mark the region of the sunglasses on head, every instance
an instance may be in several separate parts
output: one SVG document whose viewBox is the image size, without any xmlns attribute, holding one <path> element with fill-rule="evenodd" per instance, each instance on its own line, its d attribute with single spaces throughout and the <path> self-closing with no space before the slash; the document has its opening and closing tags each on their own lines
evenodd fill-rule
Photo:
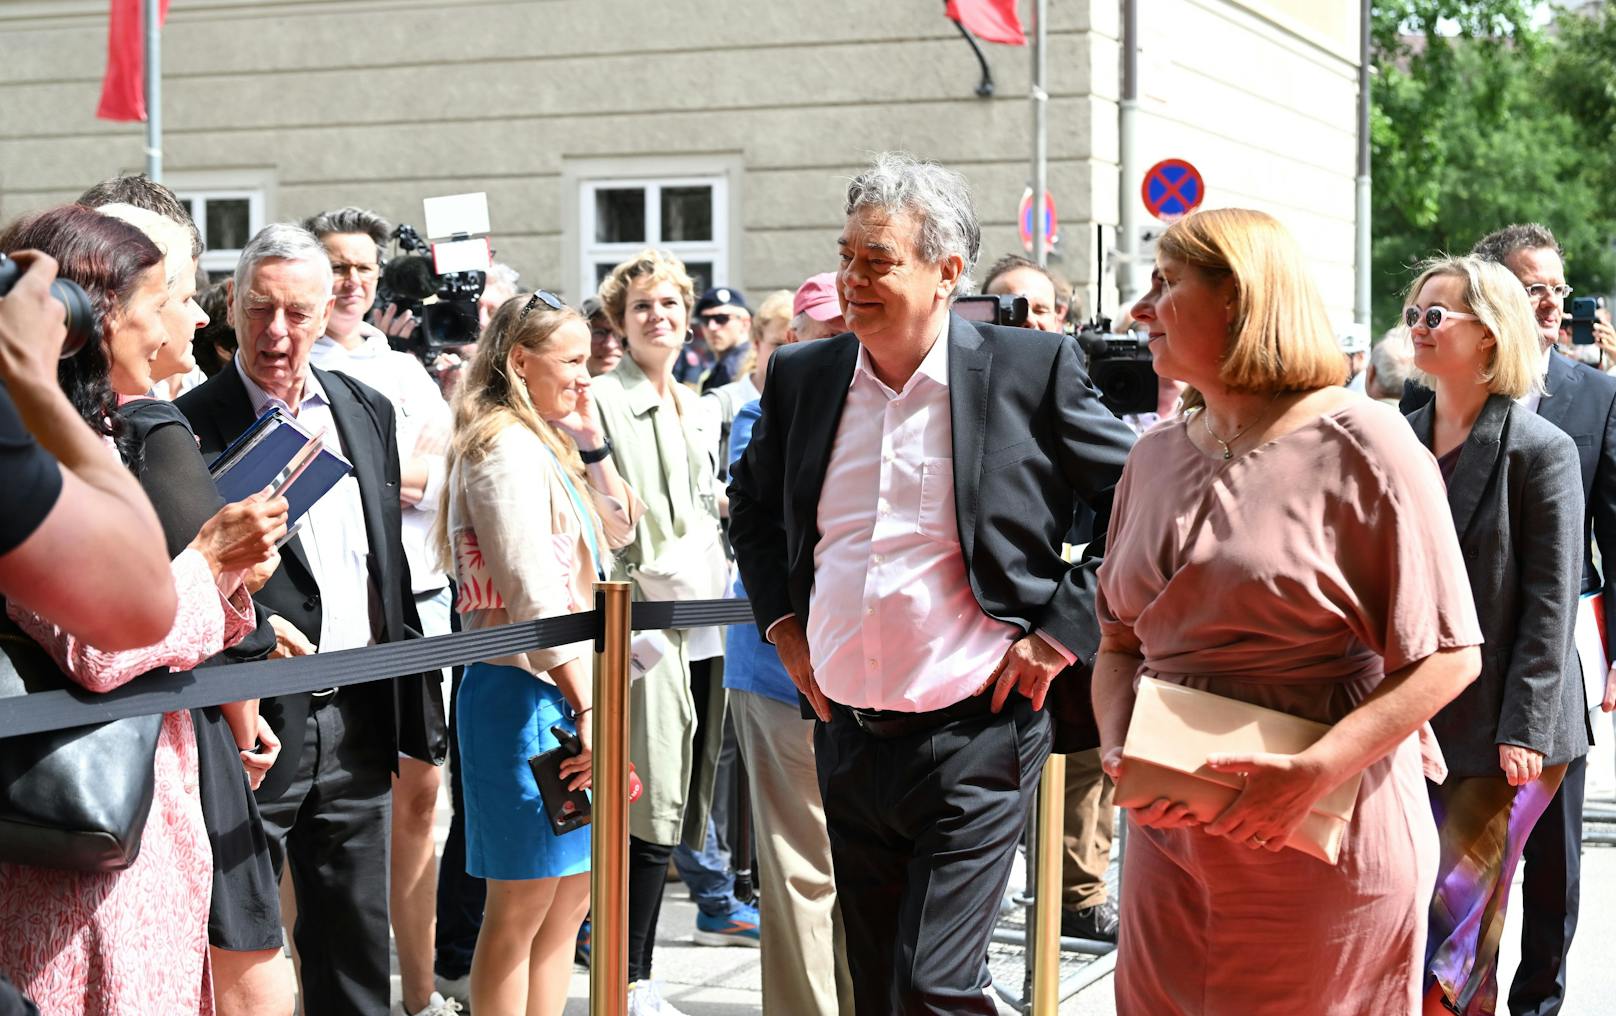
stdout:
<svg viewBox="0 0 1616 1016">
<path fill-rule="evenodd" d="M 551 293 L 542 289 L 534 292 L 527 301 L 519 315 L 517 324 L 521 324 L 538 303 L 542 302 L 552 310 L 560 311 L 564 309 L 565 305 L 558 297 Z"/>
<path fill-rule="evenodd" d="M 734 315 L 727 313 L 716 313 L 702 316 L 697 319 L 705 326 L 715 326 L 722 327 L 728 324 Z"/>
<path fill-rule="evenodd" d="M 1404 311 L 1404 319 L 1406 327 L 1413 328 L 1423 323 L 1426 328 L 1433 331 L 1439 329 L 1446 319 L 1479 320 L 1478 315 L 1450 310 L 1441 306 L 1436 305 L 1423 309 L 1417 306 L 1407 306 Z"/>
</svg>

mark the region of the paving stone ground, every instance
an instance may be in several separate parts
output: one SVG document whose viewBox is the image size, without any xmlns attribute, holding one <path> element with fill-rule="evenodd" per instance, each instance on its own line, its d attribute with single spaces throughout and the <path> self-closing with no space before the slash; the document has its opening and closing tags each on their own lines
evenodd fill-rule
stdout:
<svg viewBox="0 0 1616 1016">
<path fill-rule="evenodd" d="M 655 967 L 666 998 L 689 1016 L 752 1016 L 761 1012 L 759 952 L 750 949 L 702 947 L 692 942 L 696 910 L 679 884 L 670 884 L 659 925 Z M 1581 923 L 1571 954 L 1567 1003 L 1561 1016 L 1610 1016 L 1616 1012 L 1616 962 L 1611 961 L 1611 943 L 1616 942 L 1616 845 L 1589 844 L 1584 853 Z M 1070 956 L 1063 958 L 1063 979 L 1069 990 L 1060 1008 L 1060 1016 L 1115 1016 L 1109 956 L 1095 960 Z M 1616 809 L 1616 758 L 1609 726 L 1604 728 L 1604 741 L 1589 758 L 1589 804 Z M 1501 963 L 1502 984 L 1507 984 L 1519 957 L 1519 885 L 1511 901 Z M 1014 948 L 995 946 L 989 963 L 995 974 L 1019 993 L 1019 955 Z M 575 972 L 566 1016 L 588 1016 L 588 975 L 581 967 Z M 447 796 L 440 801 L 438 831 L 440 846 L 448 824 Z M 1593 828 L 1616 839 L 1616 824 Z M 1016 925 L 1017 915 L 1007 915 L 1005 926 Z M 1000 1006 L 1003 1013 L 1015 1012 L 1007 1006 Z M 398 991 L 395 965 L 394 994 Z M 1087 981 L 1082 990 L 1070 990 Z"/>
</svg>

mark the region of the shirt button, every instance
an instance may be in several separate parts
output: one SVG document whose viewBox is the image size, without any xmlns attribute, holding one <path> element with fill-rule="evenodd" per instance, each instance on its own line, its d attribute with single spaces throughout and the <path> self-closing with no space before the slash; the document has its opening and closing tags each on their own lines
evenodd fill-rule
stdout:
<svg viewBox="0 0 1616 1016">
<path fill-rule="evenodd" d="M 867 660 L 869 667 L 874 668 L 878 667 L 878 663 L 876 659 L 870 658 L 872 659 Z"/>
<path fill-rule="evenodd" d="M 874 554 L 871 559 L 873 564 L 878 565 L 882 563 L 883 559 L 882 555 L 878 554 Z"/>
</svg>

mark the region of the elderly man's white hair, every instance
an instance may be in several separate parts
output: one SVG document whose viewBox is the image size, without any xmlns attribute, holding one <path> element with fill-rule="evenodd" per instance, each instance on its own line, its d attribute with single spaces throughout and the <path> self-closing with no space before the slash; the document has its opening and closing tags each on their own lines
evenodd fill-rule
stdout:
<svg viewBox="0 0 1616 1016">
<path fill-rule="evenodd" d="M 273 223 L 262 228 L 243 249 L 234 273 L 234 294 L 237 302 L 244 298 L 248 279 L 259 264 L 268 260 L 284 260 L 309 263 L 316 266 L 323 281 L 322 301 L 332 295 L 334 278 L 328 254 L 322 244 L 309 230 L 293 223 Z"/>
<path fill-rule="evenodd" d="M 126 222 L 140 230 L 163 252 L 165 283 L 171 290 L 182 277 L 194 274 L 192 262 L 192 236 L 187 227 L 158 213 L 126 203 L 111 203 L 94 208 L 100 213 Z"/>
<path fill-rule="evenodd" d="M 919 224 L 918 253 L 925 262 L 935 264 L 952 255 L 960 256 L 964 265 L 952 296 L 964 295 L 980 255 L 980 227 L 965 177 L 934 162 L 923 161 L 905 152 L 878 153 L 868 168 L 853 178 L 848 187 L 845 214 L 850 215 L 862 208 L 876 209 L 890 214 L 905 211 L 915 214 Z"/>
</svg>

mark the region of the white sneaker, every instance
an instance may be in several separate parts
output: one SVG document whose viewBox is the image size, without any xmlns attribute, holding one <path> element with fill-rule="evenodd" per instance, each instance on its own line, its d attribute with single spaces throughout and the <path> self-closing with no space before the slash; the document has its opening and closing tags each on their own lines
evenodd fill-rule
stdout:
<svg viewBox="0 0 1616 1016">
<path fill-rule="evenodd" d="M 402 1002 L 396 1004 L 393 1011 L 396 1016 L 458 1016 L 469 1011 L 453 997 L 447 997 L 435 990 L 430 996 L 425 1007 L 414 1013 L 410 1013 L 404 1006 Z"/>
<path fill-rule="evenodd" d="M 683 1012 L 661 997 L 659 983 L 649 980 L 629 983 L 627 1016 L 687 1016 Z"/>
<path fill-rule="evenodd" d="M 460 1004 L 464 1013 L 470 1014 L 471 1010 L 469 1002 L 470 993 L 469 972 L 462 977 L 450 979 L 434 974 L 435 990 L 447 999 L 461 1000 Z"/>
</svg>

